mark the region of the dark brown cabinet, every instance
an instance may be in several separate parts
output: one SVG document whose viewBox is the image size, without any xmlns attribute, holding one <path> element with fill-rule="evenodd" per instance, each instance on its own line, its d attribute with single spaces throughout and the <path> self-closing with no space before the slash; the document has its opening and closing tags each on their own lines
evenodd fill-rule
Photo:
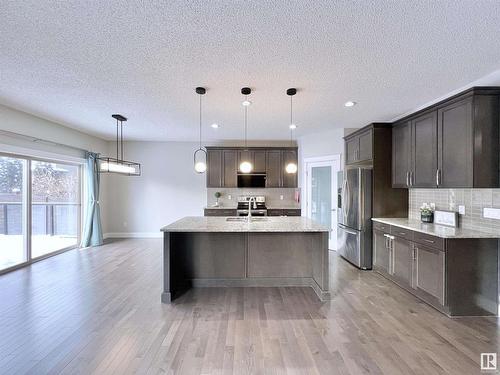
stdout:
<svg viewBox="0 0 500 375">
<path fill-rule="evenodd" d="M 266 160 L 266 187 L 270 188 L 273 187 L 281 187 L 282 176 L 281 167 L 282 163 L 281 162 L 281 150 L 271 150 L 267 151 Z"/>
<path fill-rule="evenodd" d="M 445 255 L 444 251 L 434 248 L 414 243 L 414 272 L 413 287 L 419 292 L 428 295 L 440 305 L 444 305 L 445 299 L 444 279 L 445 275 Z"/>
<path fill-rule="evenodd" d="M 250 161 L 253 165 L 253 169 L 252 173 L 266 173 L 266 150 L 242 150 L 238 152 L 238 165 L 245 160 Z"/>
<path fill-rule="evenodd" d="M 282 177 L 282 183 L 281 187 L 288 188 L 292 188 L 297 187 L 297 183 L 298 173 L 287 173 L 285 167 L 290 163 L 295 163 L 298 167 L 298 163 L 297 152 L 294 150 L 282 150 L 282 165 L 281 169 Z"/>
<path fill-rule="evenodd" d="M 499 186 L 499 110 L 500 87 L 473 88 L 428 108 L 395 124 L 393 130 L 392 187 L 437 188 L 495 188 Z"/>
<path fill-rule="evenodd" d="M 346 164 L 352 164 L 360 162 L 372 160 L 373 156 L 373 129 L 368 129 L 358 134 L 357 132 L 352 135 L 348 135 L 345 139 L 345 146 Z"/>
<path fill-rule="evenodd" d="M 274 148 L 264 148 L 260 147 L 244 149 L 243 148 L 221 147 L 207 147 L 207 187 L 237 187 L 239 167 L 240 163 L 244 160 L 250 161 L 253 165 L 253 169 L 252 173 L 266 173 L 266 187 L 273 187 L 296 188 L 298 185 L 298 172 L 290 174 L 285 171 L 286 165 L 293 161 L 298 167 L 298 157 L 297 148 L 292 147 Z"/>
<path fill-rule="evenodd" d="M 386 275 L 390 274 L 390 259 L 389 234 L 378 230 L 373 230 L 373 268 L 378 271 Z"/>
<path fill-rule="evenodd" d="M 237 216 L 237 211 L 236 209 L 232 209 L 212 208 L 207 208 L 205 209 L 204 210 L 204 216 L 214 216 L 218 217 L 231 216 Z"/>
<path fill-rule="evenodd" d="M 206 174 L 207 182 L 207 187 L 219 187 L 223 186 L 222 173 L 222 150 L 207 150 L 207 176 Z"/>
<path fill-rule="evenodd" d="M 447 188 L 454 187 L 466 187 L 473 186 L 473 134 L 472 111 L 472 97 L 455 103 L 438 110 L 438 173 L 438 183 L 439 187 Z"/>
<path fill-rule="evenodd" d="M 406 239 L 395 236 L 393 236 L 392 241 L 392 267 L 391 274 L 397 282 L 406 286 L 411 286 L 412 284 L 413 251 L 413 246 L 412 242 Z"/>
<path fill-rule="evenodd" d="M 430 113 L 420 116 L 411 121 L 411 126 L 412 130 L 411 149 L 412 168 L 410 172 L 410 187 L 431 188 L 437 186 L 437 180 L 436 176 L 437 172 L 437 115 L 435 111 Z"/>
<path fill-rule="evenodd" d="M 236 150 L 223 150 L 223 187 L 237 187 L 237 183 L 238 161 L 238 155 Z"/>
<path fill-rule="evenodd" d="M 392 186 L 395 188 L 405 188 L 409 187 L 409 176 L 411 168 L 411 122 L 403 122 L 394 126 L 392 133 L 393 140 L 392 141 Z"/>
<path fill-rule="evenodd" d="M 268 209 L 267 211 L 267 215 L 270 216 L 301 216 L 301 209 Z"/>
</svg>

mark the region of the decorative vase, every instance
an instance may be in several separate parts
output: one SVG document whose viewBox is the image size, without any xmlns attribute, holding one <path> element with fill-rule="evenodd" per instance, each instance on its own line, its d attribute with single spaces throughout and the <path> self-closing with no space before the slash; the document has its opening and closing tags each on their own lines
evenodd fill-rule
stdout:
<svg viewBox="0 0 500 375">
<path fill-rule="evenodd" d="M 434 214 L 433 213 L 427 214 L 421 213 L 421 221 L 424 223 L 433 223 L 434 218 Z"/>
</svg>

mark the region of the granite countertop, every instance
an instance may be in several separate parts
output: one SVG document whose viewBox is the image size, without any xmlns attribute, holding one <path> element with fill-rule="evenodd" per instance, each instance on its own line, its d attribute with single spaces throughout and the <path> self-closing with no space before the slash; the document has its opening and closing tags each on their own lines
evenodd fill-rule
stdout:
<svg viewBox="0 0 500 375">
<path fill-rule="evenodd" d="M 500 238 L 500 232 L 484 230 L 477 230 L 461 228 L 456 228 L 440 225 L 423 223 L 418 220 L 413 220 L 406 218 L 372 218 L 372 220 L 378 222 L 403 228 L 443 238 L 455 239 L 466 238 L 476 239 L 485 238 Z"/>
<path fill-rule="evenodd" d="M 328 228 L 306 217 L 264 217 L 265 220 L 260 221 L 262 217 L 253 222 L 243 221 L 226 221 L 227 217 L 185 217 L 160 229 L 164 232 L 329 232 Z"/>
</svg>

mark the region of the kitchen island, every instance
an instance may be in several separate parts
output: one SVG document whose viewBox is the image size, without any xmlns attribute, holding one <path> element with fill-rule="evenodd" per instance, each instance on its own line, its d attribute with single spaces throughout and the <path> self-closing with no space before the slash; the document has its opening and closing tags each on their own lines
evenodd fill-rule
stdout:
<svg viewBox="0 0 500 375">
<path fill-rule="evenodd" d="M 255 217 L 250 219 L 243 217 L 185 217 L 161 229 L 164 239 L 164 288 L 161 298 L 162 302 L 169 303 L 180 293 L 190 287 L 271 287 L 308 286 L 312 288 L 321 301 L 330 299 L 328 267 L 328 233 L 329 229 L 305 217 Z"/>
</svg>

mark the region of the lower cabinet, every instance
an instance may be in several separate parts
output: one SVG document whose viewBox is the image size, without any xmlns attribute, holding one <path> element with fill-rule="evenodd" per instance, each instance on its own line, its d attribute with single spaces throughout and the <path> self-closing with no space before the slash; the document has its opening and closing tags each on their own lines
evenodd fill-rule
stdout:
<svg viewBox="0 0 500 375">
<path fill-rule="evenodd" d="M 373 230 L 374 269 L 399 285 L 441 310 L 447 312 L 445 305 L 445 286 L 444 279 L 445 253 L 444 248 L 440 249 L 422 245 L 407 238 L 413 238 L 410 231 L 401 232 L 400 228 L 387 226 L 387 231 Z M 444 242 L 436 241 L 435 244 L 444 246 Z M 394 235 L 400 233 L 405 236 Z"/>
<path fill-rule="evenodd" d="M 373 268 L 378 271 L 389 276 L 390 272 L 390 249 L 389 245 L 390 235 L 381 231 L 375 230 L 373 232 Z"/>
<path fill-rule="evenodd" d="M 444 287 L 445 269 L 445 255 L 444 251 L 414 243 L 414 267 L 413 288 L 423 295 L 432 298 L 440 305 L 444 305 L 445 301 L 445 291 Z"/>
<path fill-rule="evenodd" d="M 267 215 L 270 216 L 301 216 L 301 209 L 268 209 L 267 211 Z"/>
<path fill-rule="evenodd" d="M 373 239 L 373 269 L 417 297 L 449 316 L 498 316 L 499 296 L 499 267 L 498 238 L 444 238 L 421 232 L 413 231 L 397 226 L 374 222 Z"/>
<path fill-rule="evenodd" d="M 210 209 L 212 208 L 207 208 L 205 209 L 204 210 L 204 216 L 222 216 L 220 217 L 229 216 L 237 216 L 237 210 L 235 209 L 224 209 L 218 208 Z"/>
<path fill-rule="evenodd" d="M 392 258 L 392 267 L 391 274 L 397 282 L 405 285 L 406 286 L 412 286 L 413 264 L 413 243 L 406 239 L 401 238 L 393 236 L 391 240 L 392 244 L 392 248 L 391 252 Z"/>
</svg>

